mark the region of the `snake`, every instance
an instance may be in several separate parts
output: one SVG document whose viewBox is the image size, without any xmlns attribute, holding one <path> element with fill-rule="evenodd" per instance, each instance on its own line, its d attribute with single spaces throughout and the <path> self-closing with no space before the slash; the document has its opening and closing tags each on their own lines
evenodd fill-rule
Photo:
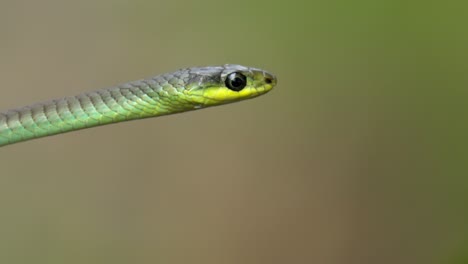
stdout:
<svg viewBox="0 0 468 264">
<path fill-rule="evenodd" d="M 231 64 L 220 66 L 194 67 L 181 69 L 149 78 L 130 82 L 108 88 L 82 93 L 78 95 L 57 99 L 0 112 L 0 147 L 7 145 L 25 141 L 98 126 L 134 120 L 173 114 L 236 102 L 257 97 L 270 91 L 277 83 L 277 78 L 273 74 L 261 69 Z"/>
</svg>

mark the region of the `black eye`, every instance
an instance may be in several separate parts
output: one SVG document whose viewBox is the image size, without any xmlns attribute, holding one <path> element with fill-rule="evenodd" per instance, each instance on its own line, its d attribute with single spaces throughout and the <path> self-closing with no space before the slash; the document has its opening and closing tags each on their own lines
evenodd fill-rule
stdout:
<svg viewBox="0 0 468 264">
<path fill-rule="evenodd" d="M 246 76 L 240 73 L 236 72 L 228 75 L 225 81 L 225 86 L 234 91 L 240 91 L 247 85 Z"/>
</svg>

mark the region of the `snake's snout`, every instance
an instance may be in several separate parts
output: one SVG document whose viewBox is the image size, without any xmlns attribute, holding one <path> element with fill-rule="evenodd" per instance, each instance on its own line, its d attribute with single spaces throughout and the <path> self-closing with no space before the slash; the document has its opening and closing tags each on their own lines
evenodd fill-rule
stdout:
<svg viewBox="0 0 468 264">
<path fill-rule="evenodd" d="M 273 78 L 269 77 L 265 77 L 265 82 L 268 84 L 272 84 L 273 82 Z"/>
<path fill-rule="evenodd" d="M 264 71 L 263 74 L 264 78 L 264 82 L 269 85 L 274 86 L 276 86 L 277 82 L 277 80 L 276 76 L 270 73 Z"/>
</svg>

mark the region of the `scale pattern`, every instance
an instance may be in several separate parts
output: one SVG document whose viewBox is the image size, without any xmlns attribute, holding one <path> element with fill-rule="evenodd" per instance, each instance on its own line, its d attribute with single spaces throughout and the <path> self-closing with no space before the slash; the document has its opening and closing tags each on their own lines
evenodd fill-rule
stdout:
<svg viewBox="0 0 468 264">
<path fill-rule="evenodd" d="M 131 82 L 113 87 L 85 93 L 75 96 L 58 99 L 21 108 L 9 110 L 0 114 L 0 146 L 11 144 L 31 139 L 108 124 L 137 119 L 159 116 L 197 109 L 205 106 L 193 100 L 193 95 L 186 94 L 187 90 L 200 87 L 209 82 L 222 86 L 222 75 L 227 72 L 238 71 L 246 71 L 259 70 L 238 65 L 223 65 L 225 66 L 188 68 L 142 80 Z M 263 75 L 267 73 L 262 71 Z"/>
</svg>

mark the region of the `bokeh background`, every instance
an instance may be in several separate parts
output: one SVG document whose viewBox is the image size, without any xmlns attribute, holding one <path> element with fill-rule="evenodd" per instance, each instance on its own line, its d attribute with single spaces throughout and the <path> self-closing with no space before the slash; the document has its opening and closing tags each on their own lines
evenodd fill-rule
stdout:
<svg viewBox="0 0 468 264">
<path fill-rule="evenodd" d="M 178 115 L 101 127 L 0 148 L 0 263 L 256 263 L 468 263 L 468 170 L 467 83 L 468 38 L 466 5 L 447 1 L 276 1 L 272 0 L 248 1 L 115 1 L 0 0 L 0 108 L 4 110 L 36 102 L 105 87 L 186 67 L 234 63 L 264 68 L 278 75 L 279 85 L 269 94 L 250 101 Z"/>
</svg>

